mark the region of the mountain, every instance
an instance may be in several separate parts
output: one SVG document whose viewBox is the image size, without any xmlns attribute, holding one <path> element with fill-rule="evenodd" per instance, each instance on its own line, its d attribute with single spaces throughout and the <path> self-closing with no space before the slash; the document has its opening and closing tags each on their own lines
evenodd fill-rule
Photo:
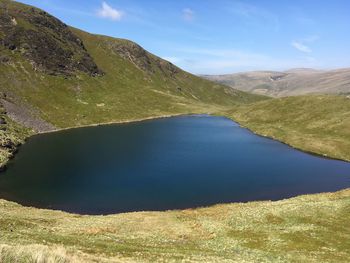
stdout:
<svg viewBox="0 0 350 263">
<path fill-rule="evenodd" d="M 204 104 L 211 104 L 213 108 L 257 99 L 257 97 L 199 78 L 148 52 L 137 44 L 127 40 L 90 34 L 68 26 L 54 17 L 39 9 L 8 0 L 0 0 L 0 89 L 5 108 L 9 111 L 14 107 L 22 107 L 17 111 L 24 111 L 35 119 L 39 119 L 48 123 L 44 130 L 55 127 L 59 128 L 105 122 L 125 120 L 162 115 L 201 111 L 205 108 Z"/>
<path fill-rule="evenodd" d="M 272 71 L 257 71 L 224 75 L 203 75 L 204 78 L 215 81 L 219 83 L 231 86 L 233 88 L 249 92 L 276 97 L 292 96 L 309 94 L 313 93 L 318 94 L 346 94 L 350 93 L 350 68 L 325 71 L 319 70 L 299 68 L 282 72 Z"/>
<path fill-rule="evenodd" d="M 29 134 L 69 127 L 134 120 L 167 115 L 214 112 L 219 109 L 266 98 L 243 92 L 197 77 L 150 53 L 134 42 L 127 40 L 92 34 L 70 27 L 44 11 L 33 7 L 8 0 L 0 0 L 0 97 L 1 119 L 4 123 L 0 124 L 0 163 L 4 163 L 15 150 L 15 146 Z M 21 125 L 28 128 L 23 130 Z"/>
</svg>

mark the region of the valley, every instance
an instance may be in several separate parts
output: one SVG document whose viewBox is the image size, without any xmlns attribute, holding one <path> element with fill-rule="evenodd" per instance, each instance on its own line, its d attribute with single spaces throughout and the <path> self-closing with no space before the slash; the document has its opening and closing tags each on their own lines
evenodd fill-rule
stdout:
<svg viewBox="0 0 350 263">
<path fill-rule="evenodd" d="M 320 94 L 343 95 L 350 94 L 350 90 L 349 86 L 350 82 L 350 69 L 348 68 L 329 70 L 320 70 L 305 68 L 300 68 L 280 72 L 276 71 L 257 71 L 238 73 L 223 75 L 204 75 L 203 77 L 207 79 L 212 80 L 218 83 L 224 84 L 236 89 L 249 92 L 256 94 L 265 95 L 273 97 L 279 97 L 294 96 L 312 94 Z"/>
<path fill-rule="evenodd" d="M 350 124 L 349 69 L 325 71 L 298 69 L 283 72 L 265 71 L 242 73 L 224 76 L 196 76 L 149 52 L 134 42 L 124 39 L 92 34 L 69 26 L 41 9 L 9 0 L 0 0 L 0 166 L 4 171 L 9 161 L 16 165 L 17 152 L 26 141 L 47 133 L 77 128 L 74 132 L 80 133 L 79 127 L 118 123 L 134 125 L 133 121 L 190 114 L 204 114 L 227 117 L 257 134 L 277 140 L 303 151 L 316 155 L 343 161 L 346 166 L 350 160 Z M 252 201 L 244 203 L 210 204 L 211 206 L 155 212 L 148 211 L 103 215 L 83 215 L 25 206 L 0 198 L 0 262 L 199 262 L 347 262 L 349 258 L 350 189 L 335 192 L 304 195 L 277 201 Z M 103 154 L 105 149 L 99 149 L 99 136 L 89 138 L 91 147 Z M 72 144 L 60 140 L 62 149 L 73 153 Z M 24 182 L 16 185 L 26 193 L 31 191 Z M 104 145 L 121 138 L 112 136 Z M 85 129 L 108 129 L 109 125 Z M 263 176 L 265 170 L 261 169 L 255 176 Z M 305 153 L 296 152 L 296 156 L 304 156 Z M 313 177 L 318 177 L 310 165 Z M 180 136 L 179 141 L 185 141 L 185 136 Z M 293 180 L 293 174 L 284 177 Z M 219 169 L 211 172 L 214 177 Z M 240 156 L 241 151 L 231 155 Z M 207 137 L 216 135 L 208 132 Z"/>
</svg>

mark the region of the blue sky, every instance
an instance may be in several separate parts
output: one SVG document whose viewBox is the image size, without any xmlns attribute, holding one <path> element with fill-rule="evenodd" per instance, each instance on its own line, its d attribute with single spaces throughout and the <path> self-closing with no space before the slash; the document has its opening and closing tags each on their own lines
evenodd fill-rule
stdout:
<svg viewBox="0 0 350 263">
<path fill-rule="evenodd" d="M 350 0 L 334 0 L 330 1 L 310 0 L 279 1 L 265 0 L 230 1 L 226 0 L 179 0 L 175 1 L 167 0 L 107 0 L 103 1 L 97 0 L 21 0 L 21 2 L 39 7 L 54 15 L 70 25 L 90 32 L 133 40 L 151 52 L 174 63 L 185 70 L 197 74 L 220 74 L 254 70 L 282 70 L 299 67 L 309 67 L 326 69 L 350 66 Z"/>
</svg>

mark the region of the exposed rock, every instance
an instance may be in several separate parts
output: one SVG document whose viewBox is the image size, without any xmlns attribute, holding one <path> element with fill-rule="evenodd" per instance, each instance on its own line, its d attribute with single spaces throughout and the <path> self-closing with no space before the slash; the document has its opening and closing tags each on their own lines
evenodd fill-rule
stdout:
<svg viewBox="0 0 350 263">
<path fill-rule="evenodd" d="M 12 152 L 15 150 L 17 145 L 12 141 L 10 139 L 6 138 L 5 140 L 0 143 L 0 147 L 2 147 L 8 149 Z"/>
<path fill-rule="evenodd" d="M 0 117 L 0 124 L 6 124 L 6 120 L 2 117 Z"/>
<path fill-rule="evenodd" d="M 84 72 L 92 76 L 97 76 L 103 74 L 87 51 L 82 41 L 71 31 L 67 25 L 45 12 L 32 8 L 27 7 L 15 8 L 5 0 L 0 7 L 0 44 L 12 51 L 16 51 L 21 52 L 25 58 L 29 60 L 36 69 L 43 71 L 49 74 L 71 76 L 77 71 Z"/>
<path fill-rule="evenodd" d="M 0 55 L 0 63 L 5 64 L 9 63 L 11 60 L 8 56 L 2 55 Z"/>
<path fill-rule="evenodd" d="M 141 70 L 147 73 L 155 73 L 155 69 L 158 68 L 165 74 L 173 76 L 175 74 L 179 72 L 179 69 L 171 63 L 167 61 L 161 59 L 151 54 L 144 49 L 136 43 L 129 41 L 125 40 L 122 42 L 118 42 L 110 43 L 110 48 L 124 59 L 128 60 L 136 66 Z"/>
<path fill-rule="evenodd" d="M 38 132 L 50 131 L 55 130 L 55 127 L 51 124 L 47 122 L 40 118 L 38 113 L 36 113 L 34 109 L 30 109 L 29 107 L 25 107 L 23 103 L 17 105 L 7 100 L 3 99 L 1 99 L 1 103 L 2 103 L 7 112 L 7 114 L 11 119 L 24 126 L 28 128 L 30 128 Z"/>
<path fill-rule="evenodd" d="M 12 18 L 11 20 L 13 25 L 16 26 L 17 24 L 17 22 L 15 18 Z"/>
</svg>

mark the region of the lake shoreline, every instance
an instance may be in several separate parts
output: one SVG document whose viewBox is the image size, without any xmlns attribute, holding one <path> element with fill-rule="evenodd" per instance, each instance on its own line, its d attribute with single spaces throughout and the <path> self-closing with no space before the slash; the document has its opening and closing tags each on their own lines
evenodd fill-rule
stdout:
<svg viewBox="0 0 350 263">
<path fill-rule="evenodd" d="M 85 217 L 105 217 L 122 215 L 135 214 L 149 213 L 154 214 L 160 213 L 177 212 L 182 212 L 199 210 L 210 209 L 219 206 L 229 206 L 234 205 L 241 206 L 253 204 L 273 203 L 277 203 L 305 197 L 312 197 L 333 195 L 350 192 L 350 187 L 345 188 L 333 191 L 328 191 L 311 193 L 301 194 L 280 199 L 274 200 L 270 199 L 249 201 L 225 202 L 207 205 L 185 208 L 170 209 L 160 210 L 140 210 L 121 212 L 101 214 L 99 213 L 94 214 L 74 212 L 67 211 L 60 209 L 48 208 L 35 206 L 23 203 L 16 201 L 7 200 L 6 198 L 0 198 L 0 204 L 4 202 L 18 206 L 27 209 L 32 209 L 40 211 L 47 212 L 60 213 L 72 216 Z"/>
<path fill-rule="evenodd" d="M 172 145 L 177 145 L 174 139 L 180 136 L 182 142 L 185 142 L 189 149 L 198 149 L 195 145 L 191 146 L 193 142 L 201 143 L 202 152 L 208 154 L 194 155 L 196 159 L 186 159 L 184 163 L 189 162 L 198 163 L 198 158 L 206 163 L 210 163 L 214 156 L 220 156 L 221 161 L 220 165 L 224 170 L 216 168 L 211 172 L 206 175 L 209 181 L 213 174 L 224 175 L 236 170 L 240 160 L 248 158 L 259 167 L 259 165 L 271 167 L 276 167 L 266 174 L 265 179 L 273 178 L 277 175 L 284 174 L 289 178 L 294 176 L 295 180 L 300 177 L 300 182 L 297 184 L 291 184 L 290 188 L 263 195 L 246 194 L 241 197 L 237 196 L 240 190 L 234 191 L 234 195 L 228 198 L 224 194 L 222 199 L 218 193 L 213 193 L 214 198 L 210 199 L 181 203 L 170 206 L 166 204 L 163 207 L 148 205 L 142 208 L 137 208 L 127 205 L 129 201 L 120 206 L 122 208 L 107 208 L 102 214 L 122 213 L 127 211 L 150 210 L 163 210 L 194 207 L 201 206 L 201 201 L 205 205 L 209 205 L 218 203 L 237 202 L 249 202 L 259 200 L 279 200 L 293 196 L 334 191 L 349 187 L 348 183 L 332 174 L 338 175 L 342 178 L 347 175 L 346 164 L 327 162 L 323 156 L 312 157 L 311 155 L 304 155 L 303 151 L 296 150 L 289 146 L 271 138 L 257 134 L 226 116 L 198 115 L 189 114 L 162 121 L 153 121 L 135 125 L 117 125 L 110 127 L 99 128 L 96 124 L 93 129 L 81 129 L 77 131 L 59 133 L 51 136 L 38 137 L 29 141 L 20 149 L 18 157 L 18 164 L 21 169 L 12 169 L 16 164 L 17 159 L 10 162 L 7 171 L 4 175 L 2 183 L 4 192 L 3 198 L 16 201 L 5 194 L 15 190 L 14 184 L 7 184 L 6 182 L 23 182 L 22 175 L 26 173 L 35 179 L 28 179 L 27 187 L 30 187 L 31 182 L 36 182 L 35 175 L 38 173 L 40 178 L 44 178 L 50 175 L 59 180 L 64 175 L 72 178 L 76 175 L 84 178 L 77 181 L 86 180 L 90 177 L 92 178 L 97 174 L 87 172 L 82 173 L 79 169 L 74 171 L 74 165 L 68 170 L 61 165 L 66 162 L 68 166 L 70 162 L 65 160 L 76 160 L 76 158 L 83 160 L 93 160 L 95 161 L 85 163 L 83 167 L 90 167 L 88 170 L 95 171 L 89 164 L 95 163 L 99 166 L 105 163 L 105 157 L 101 157 L 104 162 L 99 162 L 101 154 L 93 157 L 95 152 L 101 152 L 105 151 L 106 156 L 109 155 L 108 159 L 115 163 L 119 161 L 118 156 L 124 156 L 122 163 L 129 162 L 128 160 L 133 160 L 134 152 L 138 152 L 145 145 L 149 145 L 146 149 L 152 149 L 151 143 L 162 142 L 164 149 L 169 149 L 169 145 L 163 143 L 171 139 Z M 332 187 L 325 187 L 321 184 L 316 190 L 300 189 L 299 185 L 303 185 L 304 178 L 315 177 L 315 174 L 306 169 L 299 169 L 300 166 L 298 161 L 295 162 L 295 169 L 288 173 L 283 169 L 277 168 L 289 164 L 289 158 L 299 157 L 294 160 L 303 160 L 314 167 L 329 167 L 334 169 L 328 171 L 320 169 L 315 183 L 324 178 L 326 182 L 338 182 Z M 84 204 L 70 207 L 69 201 L 63 211 L 77 212 L 83 214 L 88 214 L 101 213 L 93 211 L 94 208 L 84 207 Z M 201 174 L 197 168 L 188 169 L 176 174 L 177 170 L 167 166 L 168 174 L 171 175 L 174 171 L 173 178 L 181 178 L 181 174 L 190 175 L 194 178 Z M 226 180 L 237 180 L 243 185 L 245 185 L 244 180 L 239 179 L 239 176 L 259 174 L 261 169 L 257 168 L 252 170 L 248 166 L 234 177 L 237 179 L 226 179 L 231 177 L 224 176 L 222 182 Z M 169 158 L 156 159 L 150 167 L 157 167 L 158 162 L 172 163 L 167 161 L 172 156 L 171 153 L 180 153 L 171 146 L 172 151 L 168 153 Z M 89 149 L 82 147 L 84 141 L 89 143 L 97 139 L 99 147 L 89 152 Z M 48 201 L 50 206 L 46 206 L 45 201 L 43 204 L 30 202 L 26 205 L 34 205 L 35 207 L 63 209 L 54 205 Z M 147 159 L 148 154 L 137 154 L 137 163 L 141 163 Z M 278 152 L 282 149 L 281 155 L 270 155 L 268 150 L 273 146 Z M 51 191 L 49 186 L 43 185 L 33 192 L 40 193 L 40 189 L 47 189 L 47 191 Z M 148 174 L 147 171 L 141 171 L 136 172 L 132 170 L 134 174 Z M 124 173 L 122 174 L 132 180 L 133 174 Z M 151 131 L 150 127 L 156 127 L 157 136 Z M 37 170 L 35 167 L 45 167 L 45 163 L 49 163 L 46 168 Z M 125 146 L 128 150 L 120 155 L 117 151 L 123 151 Z M 151 174 L 155 176 L 159 170 L 156 168 Z M 166 183 L 159 189 L 167 189 L 168 185 Z M 44 142 L 44 149 L 35 145 L 41 146 L 40 142 Z M 172 126 L 173 123 L 177 125 L 186 124 L 186 126 Z M 313 161 L 323 165 L 318 165 L 312 164 Z M 18 199 L 19 203 L 24 204 L 22 199 Z M 221 133 L 222 129 L 226 129 L 226 133 Z M 162 140 L 163 136 L 164 137 L 170 137 L 166 140 Z M 50 164 L 57 163 L 57 168 Z M 203 178 L 193 179 L 195 181 L 204 179 Z M 187 131 L 184 133 L 179 133 L 180 130 Z M 249 146 L 246 142 L 254 142 Z M 246 136 L 253 139 L 245 140 Z M 12 185 L 6 190 L 6 185 Z M 94 185 L 92 191 L 97 191 Z M 170 187 L 172 189 L 177 185 L 175 184 Z M 162 156 L 162 154 L 158 155 L 154 152 L 155 156 Z M 266 160 L 262 156 L 269 156 Z M 147 144 L 141 143 L 142 141 L 150 143 Z M 114 146 L 108 149 L 109 144 Z M 176 136 L 172 136 L 174 130 Z M 218 133 L 224 135 L 218 137 Z M 274 150 L 271 154 L 277 154 Z M 231 164 L 237 164 L 234 168 Z M 198 124 L 206 126 L 195 126 Z M 216 145 L 227 145 L 218 147 Z M 146 187 L 144 193 L 148 192 Z M 131 142 L 138 142 L 132 145 Z M 159 146 L 154 149 L 161 149 Z M 284 152 L 285 152 L 291 155 L 285 155 Z M 71 149 L 67 151 L 67 146 Z M 115 171 L 120 171 L 117 167 Z M 180 129 L 175 127 L 184 127 Z M 188 127 L 194 127 L 189 130 Z M 136 129 L 137 133 L 132 131 Z M 119 150 L 110 150 L 114 148 Z M 106 187 L 103 191 L 106 193 Z M 258 149 L 257 153 L 254 149 Z M 50 152 L 53 154 L 45 154 Z M 34 185 L 32 189 L 36 189 Z M 162 182 L 161 178 L 158 179 Z"/>
<path fill-rule="evenodd" d="M 24 139 L 24 143 L 17 145 L 14 154 L 10 157 L 8 161 L 4 163 L 0 166 L 0 173 L 7 169 L 7 164 L 10 160 L 14 158 L 18 151 L 21 146 L 30 138 L 34 136 L 45 134 L 53 133 L 62 131 L 66 131 L 74 129 L 94 127 L 109 125 L 122 124 L 135 123 L 145 121 L 161 119 L 183 116 L 200 115 L 205 115 L 221 117 L 227 118 L 236 123 L 241 127 L 246 129 L 258 136 L 276 141 L 286 145 L 294 149 L 308 154 L 327 159 L 340 161 L 349 163 L 350 160 L 329 156 L 326 154 L 319 152 L 310 151 L 293 145 L 284 140 L 279 139 L 272 136 L 262 134 L 250 128 L 237 120 L 233 117 L 229 115 L 212 113 L 181 113 L 177 114 L 170 114 L 155 116 L 151 116 L 143 118 L 125 120 L 108 122 L 91 124 L 75 126 L 63 128 L 59 128 L 52 130 L 39 132 L 35 132 L 29 136 Z"/>
<path fill-rule="evenodd" d="M 7 168 L 7 165 L 10 160 L 14 158 L 18 152 L 20 147 L 27 142 L 28 139 L 35 136 L 53 133 L 75 129 L 84 128 L 112 125 L 119 124 L 137 123 L 138 122 L 153 120 L 168 118 L 181 116 L 202 115 L 211 115 L 211 113 L 180 113 L 176 114 L 170 114 L 155 116 L 149 116 L 149 117 L 133 119 L 117 121 L 106 122 L 90 124 L 74 126 L 63 128 L 57 128 L 52 130 L 40 131 L 36 131 L 32 130 L 32 133 L 28 136 L 27 136 L 23 139 L 23 143 L 20 143 L 15 146 L 15 150 L 13 151 L 11 156 L 9 156 L 7 161 L 1 164 L 0 165 L 0 173 L 4 172 Z M 10 117 L 9 117 L 13 122 L 17 122 Z"/>
<path fill-rule="evenodd" d="M 57 132 L 70 130 L 74 129 L 94 127 L 111 125 L 118 124 L 123 124 L 134 123 L 152 120 L 162 119 L 183 116 L 189 116 L 193 115 L 194 116 L 207 115 L 211 116 L 224 117 L 238 124 L 239 126 L 248 130 L 254 134 L 261 137 L 266 138 L 277 141 L 290 147 L 294 149 L 308 154 L 327 159 L 341 161 L 349 163 L 350 161 L 346 159 L 334 157 L 328 155 L 320 152 L 310 151 L 293 145 L 284 140 L 271 136 L 262 134 L 252 129 L 235 119 L 231 116 L 223 114 L 207 113 L 180 113 L 178 114 L 171 114 L 156 116 L 151 116 L 143 118 L 133 119 L 118 121 L 106 122 L 91 124 L 82 125 L 63 128 L 59 128 L 52 130 L 48 131 L 38 132 L 28 137 L 27 139 L 33 136 Z"/>
<path fill-rule="evenodd" d="M 281 143 L 290 147 L 294 149 L 302 152 L 308 154 L 318 157 L 326 159 L 340 161 L 348 163 L 350 163 L 350 160 L 340 158 L 329 156 L 326 154 L 315 152 L 303 149 L 304 148 L 297 147 L 285 141 L 272 136 L 262 134 L 257 132 L 245 125 L 237 121 L 230 117 L 224 116 L 231 120 L 232 120 L 237 123 L 241 127 L 248 130 L 254 134 L 261 137 L 270 139 Z"/>
<path fill-rule="evenodd" d="M 291 258 L 301 262 L 315 261 L 326 262 L 330 258 L 340 258 L 338 262 L 345 262 L 349 257 L 349 251 L 343 246 L 349 241 L 348 234 L 349 213 L 346 213 L 350 196 L 350 188 L 338 192 L 305 195 L 274 202 L 267 201 L 244 203 L 221 204 L 195 209 L 149 212 L 124 213 L 105 216 L 82 216 L 59 211 L 39 209 L 23 206 L 0 199 L 0 219 L 3 223 L 2 235 L 0 237 L 0 251 L 15 255 L 19 253 L 41 255 L 54 255 L 57 250 L 70 262 L 77 258 L 85 262 L 110 261 L 132 262 L 137 261 L 154 262 L 156 258 L 165 262 L 171 258 L 178 261 L 180 254 L 188 261 L 199 258 L 206 262 L 220 262 L 228 259 L 252 262 L 290 261 Z M 320 242 L 327 242 L 328 254 L 318 248 Z M 303 234 L 302 238 L 292 238 L 285 241 L 290 235 L 294 236 Z M 231 253 L 238 250 L 239 254 Z M 295 252 L 300 247 L 305 248 Z M 286 241 L 289 246 L 286 250 Z"/>
<path fill-rule="evenodd" d="M 57 132 L 70 130 L 74 129 L 85 128 L 103 126 L 105 126 L 117 124 L 122 124 L 135 123 L 144 121 L 161 119 L 174 117 L 181 116 L 185 116 L 196 115 L 193 113 L 190 113 L 186 114 L 172 114 L 156 116 L 151 116 L 143 118 L 131 119 L 127 120 L 115 121 L 98 123 L 82 125 L 66 127 L 64 128 L 57 128 L 53 130 L 38 132 L 33 135 L 38 135 L 52 133 Z"/>
</svg>

